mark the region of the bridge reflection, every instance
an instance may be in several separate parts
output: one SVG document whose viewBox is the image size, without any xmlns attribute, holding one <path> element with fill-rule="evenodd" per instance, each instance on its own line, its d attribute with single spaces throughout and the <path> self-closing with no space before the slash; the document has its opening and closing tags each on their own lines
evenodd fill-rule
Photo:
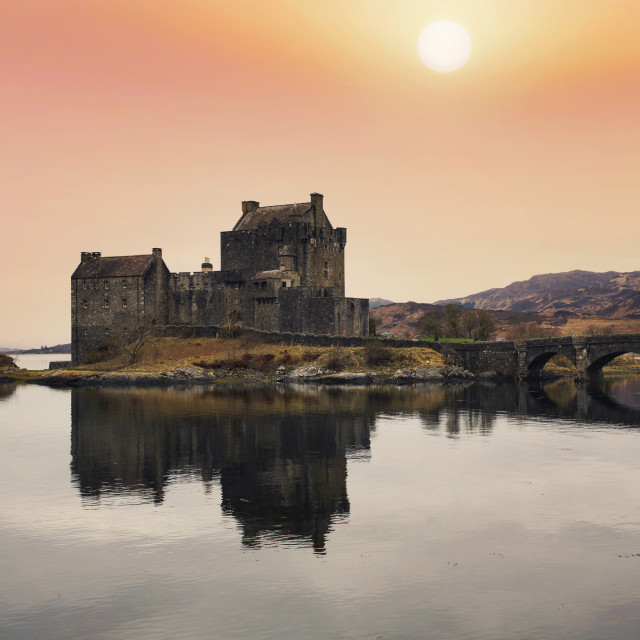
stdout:
<svg viewBox="0 0 640 640">
<path fill-rule="evenodd" d="M 521 384 L 470 383 L 448 387 L 434 385 L 406 388 L 298 388 L 245 389 L 233 391 L 202 388 L 176 389 L 86 389 L 72 390 L 71 465 L 74 481 L 85 501 L 93 505 L 109 495 L 127 494 L 162 504 L 167 487 L 185 477 L 200 479 L 207 490 L 214 484 L 220 485 L 222 512 L 238 521 L 245 546 L 260 545 L 269 539 L 305 541 L 318 552 L 324 551 L 327 534 L 335 523 L 348 516 L 350 507 L 347 491 L 347 459 L 368 459 L 377 421 L 390 415 L 417 416 L 426 429 L 454 439 L 469 431 L 489 437 L 498 416 L 535 416 L 631 427 L 640 425 L 640 407 L 627 406 L 618 399 L 637 398 L 640 393 L 640 377 L 626 381 L 608 381 L 604 387 L 577 386 L 570 380 L 543 384 Z"/>
</svg>

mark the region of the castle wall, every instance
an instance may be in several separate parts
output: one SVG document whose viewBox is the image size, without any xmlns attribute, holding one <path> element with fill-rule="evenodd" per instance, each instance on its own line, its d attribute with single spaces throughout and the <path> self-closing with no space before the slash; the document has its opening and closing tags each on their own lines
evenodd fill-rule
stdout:
<svg viewBox="0 0 640 640">
<path fill-rule="evenodd" d="M 280 296 L 280 309 L 278 325 L 276 331 L 291 333 L 304 333 L 318 335 L 330 335 L 350 337 L 359 336 L 364 337 L 368 336 L 368 300 L 355 298 L 338 298 L 333 296 L 331 290 L 325 289 L 316 289 L 294 288 L 282 292 Z"/>
<path fill-rule="evenodd" d="M 97 277 L 72 279 L 72 361 L 76 363 L 81 362 L 102 343 L 116 335 L 125 335 L 143 324 L 145 305 L 145 289 L 143 276 L 104 278 Z"/>
<path fill-rule="evenodd" d="M 316 237 L 310 237 L 303 247 L 301 260 L 302 268 L 301 284 L 314 287 L 332 287 L 335 296 L 344 297 L 345 290 L 344 245 L 346 241 L 346 229 L 340 229 L 330 230 L 320 229 Z"/>
<path fill-rule="evenodd" d="M 284 226 L 276 224 L 265 226 L 255 230 L 222 232 L 221 237 L 221 265 L 223 271 L 242 271 L 252 275 L 261 271 L 277 269 L 279 265 L 278 250 L 286 245 L 292 248 L 296 255 L 295 260 L 296 269 L 300 275 L 300 286 L 333 287 L 337 296 L 344 296 L 344 248 L 346 241 L 346 229 L 312 228 L 308 223 L 291 223 Z"/>
</svg>

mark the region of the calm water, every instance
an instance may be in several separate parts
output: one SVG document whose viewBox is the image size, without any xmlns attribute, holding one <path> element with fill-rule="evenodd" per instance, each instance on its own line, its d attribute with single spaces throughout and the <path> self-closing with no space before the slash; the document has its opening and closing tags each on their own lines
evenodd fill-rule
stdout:
<svg viewBox="0 0 640 640">
<path fill-rule="evenodd" d="M 44 370 L 49 368 L 49 363 L 55 361 L 71 361 L 71 353 L 65 354 L 16 354 L 12 356 L 18 367 L 30 370 Z"/>
<path fill-rule="evenodd" d="M 56 390 L 33 386 L 0 385 L 0 435 L 4 459 L 0 469 L 0 638 L 34 638 L 407 639 L 638 639 L 640 630 L 640 379 L 625 379 L 588 392 L 565 381 L 538 388 L 490 384 L 418 389 L 286 389 L 222 391 L 210 388 L 122 390 Z"/>
</svg>

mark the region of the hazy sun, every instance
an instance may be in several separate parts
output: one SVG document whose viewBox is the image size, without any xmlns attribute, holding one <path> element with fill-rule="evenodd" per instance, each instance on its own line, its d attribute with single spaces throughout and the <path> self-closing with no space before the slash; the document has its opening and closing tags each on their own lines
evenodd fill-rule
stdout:
<svg viewBox="0 0 640 640">
<path fill-rule="evenodd" d="M 421 33 L 418 40 L 418 52 L 425 65 L 438 72 L 449 72 L 459 69 L 466 63 L 470 56 L 472 47 L 471 39 L 467 31 L 459 23 L 448 20 L 441 20 L 429 24 Z"/>
</svg>

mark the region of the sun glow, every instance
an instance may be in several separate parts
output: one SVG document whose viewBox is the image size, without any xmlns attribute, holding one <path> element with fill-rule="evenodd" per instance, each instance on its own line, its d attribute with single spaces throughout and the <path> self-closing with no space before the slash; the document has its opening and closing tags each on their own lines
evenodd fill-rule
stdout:
<svg viewBox="0 0 640 640">
<path fill-rule="evenodd" d="M 470 57 L 472 46 L 471 39 L 468 33 L 459 23 L 448 20 L 442 20 L 429 24 L 421 33 L 418 40 L 418 52 L 425 65 L 434 70 L 442 73 L 454 71 L 462 67 Z"/>
</svg>

